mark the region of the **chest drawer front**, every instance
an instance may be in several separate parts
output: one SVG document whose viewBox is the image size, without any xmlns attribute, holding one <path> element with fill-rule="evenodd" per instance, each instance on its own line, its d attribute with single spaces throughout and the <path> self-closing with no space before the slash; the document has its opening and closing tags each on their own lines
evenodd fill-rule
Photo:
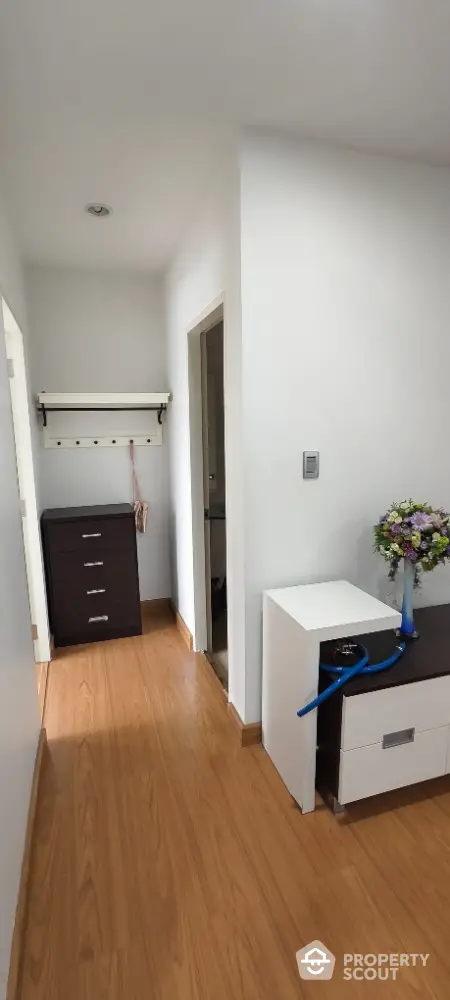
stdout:
<svg viewBox="0 0 450 1000">
<path fill-rule="evenodd" d="M 338 798 L 340 803 L 344 804 L 415 783 L 443 775 L 446 771 L 447 752 L 449 733 L 449 728 L 445 726 L 415 734 L 414 740 L 405 744 L 384 749 L 381 743 L 341 752 L 340 757 L 340 772 Z"/>
<path fill-rule="evenodd" d="M 93 553 L 83 553 L 79 552 L 59 553 L 54 556 L 51 565 L 53 588 L 55 594 L 65 593 L 82 597 L 89 591 L 100 588 L 107 588 L 109 592 L 122 593 L 132 586 L 137 586 L 136 573 L 135 549 L 125 548 L 123 549 L 106 549 Z"/>
<path fill-rule="evenodd" d="M 341 738 L 341 749 L 345 751 L 382 742 L 385 735 L 412 728 L 419 732 L 450 724 L 450 675 L 427 680 L 348 697 L 344 697 Z"/>
<path fill-rule="evenodd" d="M 89 634 L 96 632 L 98 628 L 111 629 L 122 629 L 140 624 L 140 605 L 130 596 L 119 597 L 106 593 L 100 593 L 90 598 L 86 597 L 82 600 L 70 600 L 60 604 L 57 602 L 55 608 L 59 635 L 74 635 L 83 634 L 89 638 Z"/>
<path fill-rule="evenodd" d="M 92 520 L 82 519 L 75 521 L 59 522 L 48 526 L 47 533 L 48 546 L 50 553 L 78 551 L 87 555 L 92 555 L 101 550 L 117 547 L 124 547 L 130 544 L 134 527 L 134 522 L 132 516 L 123 518 L 97 519 Z"/>
</svg>

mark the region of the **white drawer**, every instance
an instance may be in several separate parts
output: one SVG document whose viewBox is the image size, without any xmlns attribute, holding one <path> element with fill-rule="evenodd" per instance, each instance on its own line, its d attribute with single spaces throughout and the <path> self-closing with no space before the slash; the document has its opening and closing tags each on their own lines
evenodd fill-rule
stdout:
<svg viewBox="0 0 450 1000">
<path fill-rule="evenodd" d="M 442 775 L 447 771 L 447 747 L 449 736 L 449 726 L 414 734 L 414 741 L 386 749 L 380 743 L 353 750 L 341 751 L 340 758 L 339 802 L 343 804 Z"/>
<path fill-rule="evenodd" d="M 343 698 L 343 711 L 341 737 L 341 749 L 346 751 L 376 743 L 381 743 L 385 734 L 413 727 L 418 732 L 450 724 L 450 675 L 432 679 L 403 685 Z"/>
</svg>

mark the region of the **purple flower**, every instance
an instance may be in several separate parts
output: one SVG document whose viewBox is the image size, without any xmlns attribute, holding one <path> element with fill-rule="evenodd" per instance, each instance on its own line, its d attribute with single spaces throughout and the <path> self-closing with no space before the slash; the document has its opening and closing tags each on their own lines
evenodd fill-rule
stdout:
<svg viewBox="0 0 450 1000">
<path fill-rule="evenodd" d="M 418 556 L 417 552 L 411 547 L 413 546 L 406 546 L 405 553 L 405 557 L 413 561 L 417 560 Z"/>
<path fill-rule="evenodd" d="M 431 516 L 427 514 L 421 512 L 417 512 L 410 518 L 410 522 L 414 529 L 420 531 L 429 528 L 433 526 L 433 520 Z"/>
<path fill-rule="evenodd" d="M 421 550 L 425 550 L 424 551 L 428 550 L 429 547 L 428 542 L 424 541 L 422 541 L 420 546 Z"/>
</svg>

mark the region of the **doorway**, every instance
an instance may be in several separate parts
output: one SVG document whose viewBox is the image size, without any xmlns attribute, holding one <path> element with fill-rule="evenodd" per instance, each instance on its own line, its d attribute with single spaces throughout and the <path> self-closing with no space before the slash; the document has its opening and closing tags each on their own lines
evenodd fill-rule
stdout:
<svg viewBox="0 0 450 1000">
<path fill-rule="evenodd" d="M 36 663 L 39 700 L 43 712 L 46 669 L 51 656 L 46 594 L 41 545 L 32 445 L 32 438 L 26 368 L 22 333 L 6 301 L 1 299 L 2 315 L 5 336 L 15 444 L 18 483 L 30 611 L 30 617 Z"/>
<path fill-rule="evenodd" d="M 218 323 L 200 334 L 202 410 L 203 489 L 204 495 L 205 567 L 207 630 L 207 656 L 224 688 L 228 690 L 227 578 L 226 553 L 225 442 L 224 399 L 224 327 L 222 318 Z"/>
</svg>

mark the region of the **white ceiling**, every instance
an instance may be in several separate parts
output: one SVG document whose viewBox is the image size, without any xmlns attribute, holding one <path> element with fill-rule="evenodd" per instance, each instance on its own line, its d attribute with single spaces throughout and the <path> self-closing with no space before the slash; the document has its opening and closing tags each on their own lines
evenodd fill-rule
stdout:
<svg viewBox="0 0 450 1000">
<path fill-rule="evenodd" d="M 450 165 L 450 2 L 442 0 L 157 0 L 2 0 L 0 16 L 0 160 L 26 257 L 42 261 L 90 266 L 164 268 L 189 225 L 207 179 L 226 149 L 232 129 L 243 124 L 256 124 Z M 82 214 L 85 202 L 100 200 L 115 207 L 113 217 L 96 221 Z"/>
</svg>

